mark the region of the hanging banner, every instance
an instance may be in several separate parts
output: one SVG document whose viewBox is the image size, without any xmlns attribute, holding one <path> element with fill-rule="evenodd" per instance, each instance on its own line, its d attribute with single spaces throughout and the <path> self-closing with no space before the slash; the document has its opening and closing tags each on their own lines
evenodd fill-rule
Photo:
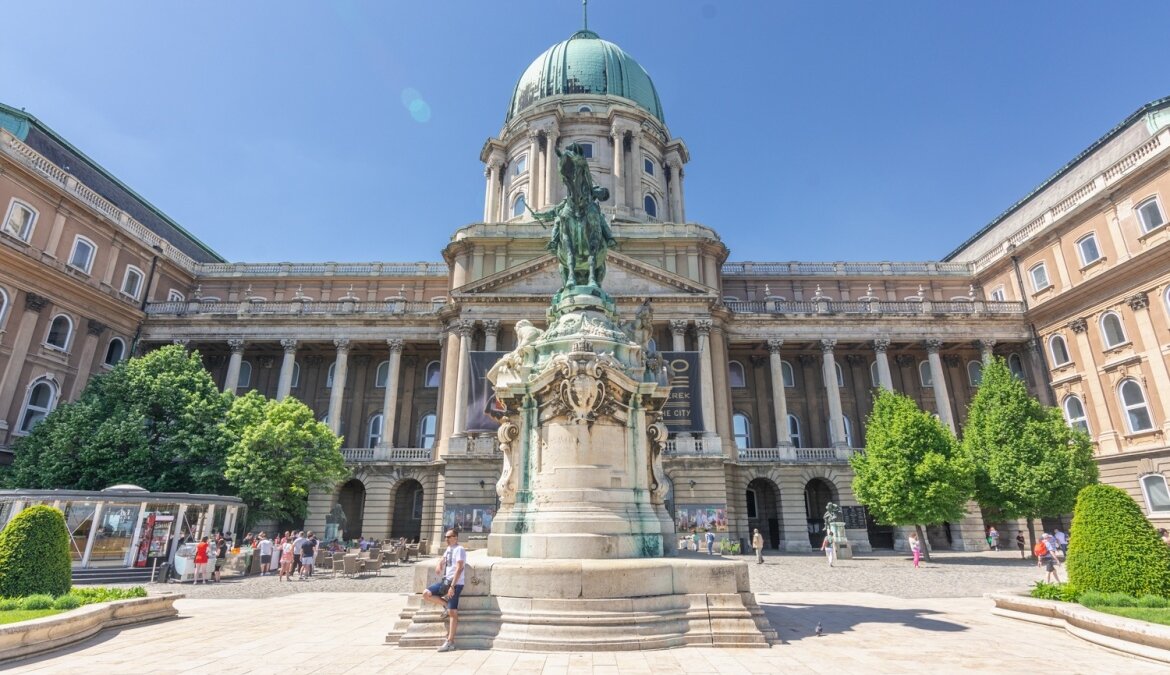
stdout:
<svg viewBox="0 0 1170 675">
<path fill-rule="evenodd" d="M 702 418 L 700 360 L 700 352 L 661 352 L 667 366 L 669 383 L 672 387 L 670 395 L 663 412 L 663 422 L 671 434 L 703 432 L 705 429 Z"/>
<path fill-rule="evenodd" d="M 495 400 L 493 387 L 486 377 L 487 373 L 506 352 L 498 351 L 472 351 L 470 355 L 469 385 L 467 389 L 467 400 L 466 431 L 471 432 L 495 432 L 500 426 L 488 413 L 488 409 L 502 411 Z"/>
</svg>

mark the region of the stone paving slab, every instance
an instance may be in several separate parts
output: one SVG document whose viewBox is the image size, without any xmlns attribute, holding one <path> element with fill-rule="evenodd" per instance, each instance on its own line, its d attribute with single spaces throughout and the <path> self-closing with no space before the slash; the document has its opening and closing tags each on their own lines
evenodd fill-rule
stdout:
<svg viewBox="0 0 1170 675">
<path fill-rule="evenodd" d="M 384 644 L 385 635 L 406 598 L 403 594 L 369 593 L 326 593 L 255 599 L 185 599 L 176 603 L 181 618 L 108 631 L 76 646 L 35 659 L 5 665 L 13 672 L 48 673 L 273 673 L 465 673 L 509 675 L 591 673 L 850 673 L 963 672 L 1035 673 L 1056 657 L 1061 673 L 1165 673 L 1165 665 L 1129 657 L 1083 642 L 1058 630 L 991 615 L 992 602 L 983 598 L 896 598 L 876 593 L 760 593 L 758 599 L 783 641 L 767 650 L 691 648 L 629 653 L 527 653 L 496 651 L 458 651 L 441 654 L 429 650 L 403 649 Z M 824 636 L 815 636 L 816 623 L 821 623 Z"/>
</svg>

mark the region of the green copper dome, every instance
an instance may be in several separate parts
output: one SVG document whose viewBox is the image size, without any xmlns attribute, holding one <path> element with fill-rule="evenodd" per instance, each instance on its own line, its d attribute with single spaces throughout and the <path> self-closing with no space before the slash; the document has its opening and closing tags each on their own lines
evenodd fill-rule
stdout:
<svg viewBox="0 0 1170 675">
<path fill-rule="evenodd" d="M 566 40 L 556 44 L 539 56 L 526 70 L 515 87 L 507 117 L 507 121 L 544 98 L 568 94 L 591 94 L 617 96 L 628 99 L 664 122 L 664 118 L 658 94 L 648 74 L 636 61 L 615 44 L 601 39 L 596 33 L 582 29 Z"/>
</svg>

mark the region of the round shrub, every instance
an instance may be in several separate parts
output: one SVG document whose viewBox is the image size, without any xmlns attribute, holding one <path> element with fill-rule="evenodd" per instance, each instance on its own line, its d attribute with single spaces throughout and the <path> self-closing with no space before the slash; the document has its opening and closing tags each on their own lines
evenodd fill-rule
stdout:
<svg viewBox="0 0 1170 675">
<path fill-rule="evenodd" d="M 1137 596 L 1149 594 L 1170 597 L 1170 548 L 1163 543 L 1151 523 L 1145 518 L 1136 502 L 1124 490 L 1108 485 L 1099 484 L 1085 487 L 1077 496 L 1066 563 L 1071 584 L 1084 591 L 1118 592 Z"/>
<path fill-rule="evenodd" d="M 0 596 L 19 597 L 40 594 L 59 596 L 69 592 L 71 584 L 70 538 L 62 512 L 49 506 L 37 505 L 25 509 L 15 516 L 0 533 Z"/>
<path fill-rule="evenodd" d="M 1163 597 L 1154 595 L 1145 595 L 1137 599 L 1137 606 L 1145 608 L 1165 608 L 1170 606 L 1170 601 Z"/>
<path fill-rule="evenodd" d="M 81 599 L 74 595 L 69 594 L 58 597 L 53 603 L 53 609 L 66 610 L 76 609 L 82 605 Z"/>
<path fill-rule="evenodd" d="M 54 602 L 52 596 L 45 594 L 34 594 L 23 598 L 21 608 L 25 610 L 35 610 L 52 609 Z"/>
<path fill-rule="evenodd" d="M 0 611 L 9 611 L 21 609 L 22 606 L 22 602 L 20 598 L 0 598 Z"/>
</svg>

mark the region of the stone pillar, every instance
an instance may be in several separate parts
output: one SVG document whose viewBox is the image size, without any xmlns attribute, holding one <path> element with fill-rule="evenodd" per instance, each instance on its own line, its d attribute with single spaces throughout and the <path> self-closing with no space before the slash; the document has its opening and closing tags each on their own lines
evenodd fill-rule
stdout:
<svg viewBox="0 0 1170 675">
<path fill-rule="evenodd" d="M 1095 356 L 1087 334 L 1087 322 L 1083 317 L 1070 322 L 1069 327 L 1073 332 L 1077 346 L 1077 363 L 1087 390 L 1087 400 L 1082 401 L 1089 419 L 1090 430 L 1098 445 L 1098 454 L 1105 455 L 1119 453 L 1119 436 L 1113 425 L 1112 418 L 1108 411 L 1114 403 L 1112 399 L 1107 399 L 1099 376 Z M 1097 415 L 1099 409 L 1103 414 Z"/>
<path fill-rule="evenodd" d="M 980 350 L 981 360 L 984 366 L 990 365 L 994 358 L 994 348 L 997 341 L 993 339 L 980 339 L 978 342 L 978 346 Z"/>
<path fill-rule="evenodd" d="M 485 336 L 485 342 L 484 351 L 497 351 L 499 328 L 500 324 L 499 320 L 490 319 L 483 321 Z"/>
<path fill-rule="evenodd" d="M 635 129 L 631 136 L 631 148 L 628 165 L 630 181 L 630 192 L 627 196 L 627 201 L 634 213 L 644 213 L 642 209 L 643 205 L 640 168 L 642 163 L 642 158 L 640 148 L 640 131 Z"/>
<path fill-rule="evenodd" d="M 9 413 L 33 337 L 41 310 L 50 302 L 47 298 L 28 292 L 25 297 L 25 307 L 12 343 L 12 350 L 0 380 L 0 432 L 7 430 L 8 426 L 5 416 Z M 7 434 L 0 434 L 1 441 Z"/>
<path fill-rule="evenodd" d="M 54 216 L 54 221 L 50 233 L 49 238 L 44 250 L 44 254 L 51 258 L 56 258 L 56 254 L 67 216 L 65 212 L 59 209 Z"/>
<path fill-rule="evenodd" d="M 1034 338 L 1026 341 L 1026 350 L 1028 366 L 1031 371 L 1038 400 L 1045 406 L 1054 406 L 1052 390 L 1048 383 L 1048 374 L 1040 341 Z"/>
<path fill-rule="evenodd" d="M 716 420 L 716 432 L 720 437 L 725 449 L 725 455 L 730 459 L 737 459 L 737 451 L 732 430 L 731 394 L 728 373 L 729 366 L 727 337 L 722 325 L 714 325 L 710 337 L 710 346 L 714 391 L 714 397 Z"/>
<path fill-rule="evenodd" d="M 624 141 L 625 131 L 615 127 L 610 130 L 614 148 L 613 177 L 613 196 L 615 211 L 625 206 L 625 170 Z"/>
<path fill-rule="evenodd" d="M 672 337 L 672 351 L 685 351 L 685 335 L 689 322 L 686 320 L 671 320 L 669 325 Z"/>
<path fill-rule="evenodd" d="M 336 358 L 328 412 L 330 429 L 336 434 L 341 435 L 341 422 L 344 391 L 346 385 L 348 362 L 348 354 L 350 347 L 350 340 L 345 338 L 338 338 L 333 341 L 336 348 Z"/>
<path fill-rule="evenodd" d="M 541 198 L 538 190 L 542 179 L 540 169 L 540 140 L 538 131 L 530 130 L 527 135 L 530 142 L 528 175 L 529 173 L 528 190 L 526 202 L 533 210 L 540 208 Z"/>
<path fill-rule="evenodd" d="M 714 384 L 712 356 L 710 342 L 710 334 L 713 323 L 710 319 L 700 319 L 695 322 L 698 336 L 698 349 L 700 353 L 701 387 L 701 394 L 704 436 L 714 436 L 716 432 L 716 418 L 714 398 Z"/>
<path fill-rule="evenodd" d="M 230 349 L 230 356 L 224 383 L 224 391 L 235 394 L 238 387 L 238 383 L 245 341 L 241 339 L 231 339 L 227 341 Z"/>
<path fill-rule="evenodd" d="M 681 173 L 681 163 L 677 161 L 673 160 L 668 163 L 668 167 L 670 171 L 670 179 L 667 184 L 668 189 L 669 217 L 671 222 L 683 222 L 681 216 L 681 203 L 679 191 L 679 177 Z"/>
<path fill-rule="evenodd" d="M 878 377 L 880 387 L 889 391 L 893 391 L 892 377 L 887 352 L 890 342 L 888 339 L 875 339 L 873 343 L 875 354 L 875 361 L 877 365 Z"/>
<path fill-rule="evenodd" d="M 546 131 L 546 137 L 544 163 L 544 184 L 542 190 L 543 201 L 546 209 L 556 203 L 556 193 L 559 182 L 558 163 L 556 153 L 556 147 L 558 139 L 557 129 L 553 128 Z"/>
<path fill-rule="evenodd" d="M 1127 302 L 1134 314 L 1139 333 L 1141 337 L 1144 357 L 1149 364 L 1155 387 L 1158 392 L 1158 397 L 1162 405 L 1162 426 L 1164 437 L 1170 433 L 1170 371 L 1167 367 L 1166 359 L 1162 356 L 1161 345 L 1150 317 L 1148 293 L 1142 292 L 1128 298 Z"/>
<path fill-rule="evenodd" d="M 290 395 L 292 386 L 293 373 L 295 366 L 295 358 L 297 347 L 297 339 L 286 338 L 279 341 L 283 349 L 283 355 L 280 372 L 279 371 L 276 400 L 280 401 Z"/>
<path fill-rule="evenodd" d="M 445 453 L 451 439 L 454 434 L 454 417 L 456 382 L 456 365 L 458 361 L 459 342 L 457 338 L 457 328 L 449 325 L 439 336 L 441 369 L 441 384 L 439 392 L 438 423 L 439 436 L 436 440 L 436 445 L 440 446 L 440 451 Z"/>
<path fill-rule="evenodd" d="M 820 344 L 822 355 L 822 377 L 826 390 L 830 416 L 830 431 L 829 442 L 834 447 L 843 447 L 847 446 L 840 392 L 837 381 L 835 360 L 833 351 L 837 341 L 833 339 L 821 339 Z"/>
<path fill-rule="evenodd" d="M 458 325 L 457 332 L 459 336 L 456 393 L 454 404 L 454 436 L 466 436 L 466 400 L 467 400 L 470 375 L 470 346 L 472 334 L 475 324 L 475 320 L 460 320 Z"/>
<path fill-rule="evenodd" d="M 403 341 L 399 339 L 387 339 L 387 345 L 390 352 L 386 385 L 382 410 L 383 420 L 383 429 L 381 445 L 392 448 L 396 424 L 396 413 L 400 374 L 401 355 L 403 346 Z"/>
<path fill-rule="evenodd" d="M 77 364 L 77 371 L 68 396 L 68 400 L 73 401 L 77 399 L 89 378 L 92 368 L 92 364 L 99 337 L 107 329 L 106 325 L 90 318 L 87 322 L 86 337 Z"/>
<path fill-rule="evenodd" d="M 684 184 L 685 170 L 680 163 L 675 188 L 677 195 L 678 210 L 676 223 L 685 223 L 685 197 Z"/>
<path fill-rule="evenodd" d="M 780 351 L 784 341 L 780 339 L 768 339 L 768 345 L 770 354 L 769 359 L 771 378 L 771 385 L 777 442 L 777 446 L 791 446 L 791 441 L 789 431 L 786 392 L 783 380 L 783 371 Z"/>
<path fill-rule="evenodd" d="M 498 167 L 495 163 L 489 162 L 485 167 L 484 172 L 486 184 L 485 191 L 485 197 L 484 214 L 483 219 L 485 223 L 494 222 L 497 211 L 495 205 L 496 185 L 499 181 L 498 172 Z"/>
<path fill-rule="evenodd" d="M 925 342 L 927 351 L 937 412 L 940 418 L 950 429 L 954 433 L 956 428 L 951 409 L 949 396 L 946 385 L 945 372 L 939 353 L 942 345 L 941 340 L 931 339 Z"/>
</svg>

